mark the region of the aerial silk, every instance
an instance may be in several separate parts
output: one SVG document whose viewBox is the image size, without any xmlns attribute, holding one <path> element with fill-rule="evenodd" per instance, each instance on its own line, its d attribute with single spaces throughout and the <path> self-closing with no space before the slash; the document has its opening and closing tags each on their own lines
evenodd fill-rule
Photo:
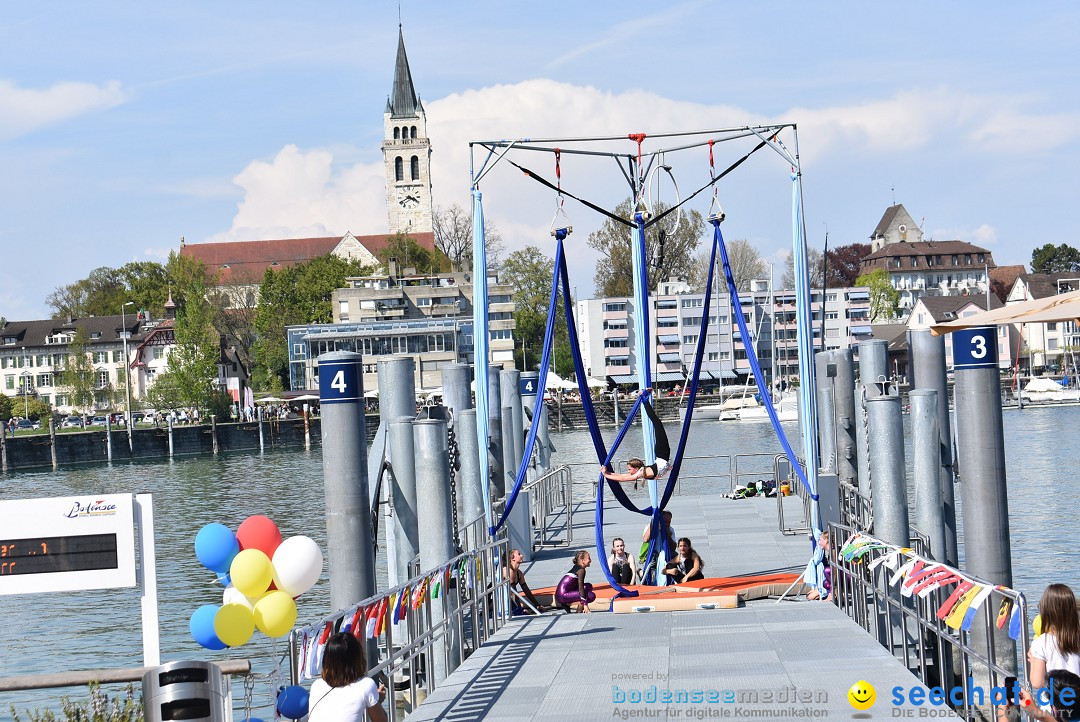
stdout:
<svg viewBox="0 0 1080 722">
<path fill-rule="evenodd" d="M 488 390 L 488 371 L 489 363 L 487 266 L 482 195 L 478 188 L 474 187 L 473 242 L 474 255 L 473 270 L 473 291 L 474 295 L 473 310 L 474 370 L 477 415 L 476 419 L 480 477 L 486 521 L 489 526 L 493 523 L 490 495 L 489 437 Z"/>
</svg>

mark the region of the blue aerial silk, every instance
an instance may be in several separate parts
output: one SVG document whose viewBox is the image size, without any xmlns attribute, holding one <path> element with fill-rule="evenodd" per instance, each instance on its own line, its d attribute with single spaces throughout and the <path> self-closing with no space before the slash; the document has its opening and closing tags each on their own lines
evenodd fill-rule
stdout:
<svg viewBox="0 0 1080 722">
<path fill-rule="evenodd" d="M 489 359 L 487 266 L 482 195 L 478 188 L 474 187 L 473 242 L 474 255 L 473 268 L 473 289 L 474 295 L 473 312 L 474 373 L 477 412 L 476 417 L 480 479 L 484 499 L 485 519 L 488 525 L 492 525 L 492 513 L 490 497 L 489 427 L 488 376 Z"/>
</svg>

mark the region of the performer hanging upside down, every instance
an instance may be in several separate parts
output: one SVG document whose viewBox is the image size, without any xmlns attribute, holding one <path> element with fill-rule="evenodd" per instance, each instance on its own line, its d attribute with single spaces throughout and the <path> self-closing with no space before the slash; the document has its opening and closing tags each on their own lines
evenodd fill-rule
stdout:
<svg viewBox="0 0 1080 722">
<path fill-rule="evenodd" d="M 636 487 L 639 482 L 658 479 L 668 469 L 671 451 L 668 439 L 662 423 L 656 413 L 652 405 L 647 399 L 642 399 L 642 406 L 654 424 L 655 436 L 654 463 L 646 465 L 640 458 L 632 458 L 627 461 L 627 473 L 619 473 L 608 470 L 606 466 L 601 465 L 601 472 L 606 479 L 619 482 L 633 482 Z M 643 396 L 651 392 L 651 388 L 647 388 L 640 394 Z"/>
</svg>

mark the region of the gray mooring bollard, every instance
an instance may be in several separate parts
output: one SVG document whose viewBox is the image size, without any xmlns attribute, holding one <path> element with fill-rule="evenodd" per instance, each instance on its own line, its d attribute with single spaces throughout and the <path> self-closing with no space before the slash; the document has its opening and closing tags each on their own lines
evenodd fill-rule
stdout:
<svg viewBox="0 0 1080 722">
<path fill-rule="evenodd" d="M 171 414 L 167 416 L 167 430 L 168 452 L 169 458 L 173 458 L 174 454 L 174 432 L 173 434 L 174 425 L 172 416 Z"/>
<path fill-rule="evenodd" d="M 331 608 L 343 609 L 372 595 L 375 591 L 375 563 L 370 514 L 367 470 L 363 378 L 360 354 L 340 350 L 319 356 L 320 405 L 322 410 L 321 431 Z"/>
<path fill-rule="evenodd" d="M 52 467 L 54 470 L 58 468 L 58 457 L 56 439 L 56 433 L 54 420 L 50 417 L 49 424 L 50 452 Z"/>
<path fill-rule="evenodd" d="M 834 430 L 836 441 L 837 463 L 837 474 L 840 481 L 856 486 L 858 485 L 858 448 L 856 442 L 856 426 L 857 418 L 854 393 L 855 387 L 853 356 L 851 349 L 844 349 L 832 352 L 830 363 L 835 366 L 835 372 L 831 379 L 833 392 Z"/>
<path fill-rule="evenodd" d="M 945 562 L 946 546 L 946 532 L 941 490 L 940 459 L 937 398 L 937 391 L 930 389 L 914 389 L 909 394 L 911 410 L 910 414 L 913 449 L 913 467 L 915 503 L 915 528 L 928 537 L 930 545 L 929 556 L 938 561 Z"/>
<path fill-rule="evenodd" d="M 480 476 L 478 443 L 476 433 L 476 409 L 465 409 L 455 412 L 456 435 L 458 446 L 460 467 L 457 474 L 457 490 L 459 523 L 462 528 L 485 515 L 484 493 L 482 488 Z M 469 540 L 473 548 L 486 541 L 486 529 L 487 525 L 486 521 L 481 524 L 483 528 L 480 537 Z"/>
<path fill-rule="evenodd" d="M 493 492 L 496 498 L 503 498 L 507 493 L 504 463 L 503 458 L 502 415 L 500 381 L 501 368 L 497 366 L 488 366 L 488 380 L 489 449 L 490 479 Z"/>
<path fill-rule="evenodd" d="M 875 535 L 886 542 L 902 547 L 910 546 L 910 531 L 906 490 L 903 427 L 899 396 L 877 396 L 866 400 L 871 444 L 870 462 L 871 478 L 871 493 Z"/>
<path fill-rule="evenodd" d="M 523 446 L 523 429 L 520 384 L 521 373 L 516 368 L 501 371 L 501 403 L 505 418 L 509 407 L 509 424 L 505 424 L 504 417 L 504 427 L 510 430 L 504 434 L 503 442 L 505 451 L 504 458 L 510 460 L 506 466 L 508 474 L 515 475 L 520 466 Z"/>
<path fill-rule="evenodd" d="M 396 571 L 395 583 L 403 583 L 409 579 L 409 565 L 419 552 L 418 512 L 417 507 L 417 485 L 415 463 L 413 419 L 411 415 L 398 417 L 390 422 L 387 441 L 391 459 L 391 494 L 394 510 L 392 533 L 395 541 L 394 567 Z"/>
<path fill-rule="evenodd" d="M 859 356 L 859 382 L 866 390 L 867 398 L 879 396 L 883 393 L 879 384 L 883 380 L 889 380 L 887 354 L 888 343 L 880 338 L 858 342 Z"/>
<path fill-rule="evenodd" d="M 107 461 L 111 462 L 113 457 L 112 450 L 112 435 L 111 420 L 110 416 L 106 416 L 106 422 L 105 426 L 106 436 L 106 445 Z"/>
<path fill-rule="evenodd" d="M 823 351 L 815 354 L 816 380 L 816 397 L 819 423 L 818 428 L 819 468 L 823 471 L 832 473 L 836 471 L 836 436 L 835 429 L 834 396 L 831 376 L 835 375 L 835 365 L 832 361 L 833 351 Z"/>
<path fill-rule="evenodd" d="M 411 356 L 391 356 L 380 359 L 377 365 L 377 375 L 380 418 L 386 431 L 385 454 L 393 473 L 384 476 L 383 498 L 388 500 L 382 517 L 386 524 L 386 551 L 388 558 L 388 580 L 390 586 L 396 586 L 409 578 L 408 565 L 417 553 L 415 480 L 411 425 L 406 429 L 393 429 L 396 423 L 413 420 L 416 416 L 415 361 Z"/>
</svg>

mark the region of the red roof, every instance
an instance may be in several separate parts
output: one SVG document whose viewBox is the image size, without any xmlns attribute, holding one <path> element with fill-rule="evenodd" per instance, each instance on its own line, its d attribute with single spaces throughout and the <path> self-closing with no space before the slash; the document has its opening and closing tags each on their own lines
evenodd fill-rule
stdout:
<svg viewBox="0 0 1080 722">
<path fill-rule="evenodd" d="M 267 268 L 284 268 L 332 253 L 344 236 L 329 237 L 186 244 L 180 250 L 180 255 L 202 261 L 208 273 L 217 273 L 221 283 L 244 283 L 261 282 Z M 361 244 L 376 257 L 394 236 L 390 234 L 355 236 Z M 409 234 L 418 244 L 430 250 L 434 250 L 434 233 Z"/>
</svg>

